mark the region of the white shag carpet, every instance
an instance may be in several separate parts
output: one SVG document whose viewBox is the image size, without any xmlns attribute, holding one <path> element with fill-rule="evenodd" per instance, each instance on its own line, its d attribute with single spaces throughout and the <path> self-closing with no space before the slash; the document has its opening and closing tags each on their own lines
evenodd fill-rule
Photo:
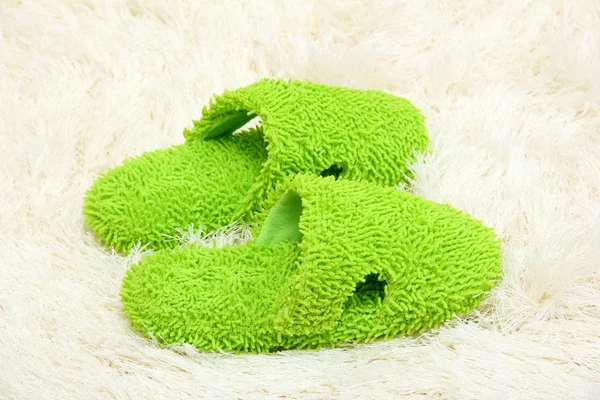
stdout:
<svg viewBox="0 0 600 400">
<path fill-rule="evenodd" d="M 412 1 L 197 1 L 137 0 L 97 1 L 63 0 L 23 1 L 3 0 L 0 7 L 0 399 L 132 398 L 197 399 L 351 399 L 433 398 L 456 399 L 600 399 L 600 85 L 600 7 L 597 1 L 466 0 Z M 361 88 L 376 88 L 410 98 L 426 114 L 434 154 L 416 165 L 414 192 L 464 209 L 495 228 L 503 243 L 505 278 L 478 314 L 422 336 L 331 350 L 282 352 L 268 356 L 199 353 L 187 345 L 163 348 L 131 331 L 123 315 L 118 293 L 124 270 L 139 254 L 124 258 L 103 250 L 84 229 L 81 212 L 82 196 L 97 175 L 127 157 L 183 141 L 182 128 L 190 125 L 213 93 L 245 85 L 263 76 L 293 78 Z M 237 240 L 234 233 L 221 236 L 222 242 Z"/>
</svg>

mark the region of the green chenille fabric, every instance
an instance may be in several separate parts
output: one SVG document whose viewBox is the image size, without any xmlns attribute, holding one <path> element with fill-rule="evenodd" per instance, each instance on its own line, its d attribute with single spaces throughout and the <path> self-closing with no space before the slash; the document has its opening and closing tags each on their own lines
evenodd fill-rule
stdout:
<svg viewBox="0 0 600 400">
<path fill-rule="evenodd" d="M 425 151 L 429 142 L 422 115 L 408 100 L 375 90 L 359 90 L 295 81 L 264 79 L 251 85 L 216 96 L 210 104 L 202 110 L 202 117 L 191 130 L 184 130 L 185 143 L 168 149 L 148 152 L 128 160 L 97 178 L 85 196 L 83 210 L 87 224 L 105 245 L 126 252 L 139 242 L 155 249 L 173 247 L 177 242 L 165 240 L 177 228 L 200 225 L 208 232 L 235 221 L 253 223 L 263 202 L 276 186 L 288 176 L 301 173 L 325 176 L 329 175 L 357 181 L 368 181 L 387 186 L 394 186 L 410 177 L 408 166 L 418 152 Z M 254 117 L 260 117 L 262 123 L 256 128 L 232 134 Z"/>
<path fill-rule="evenodd" d="M 499 244 L 492 229 L 468 215 L 445 204 L 439 204 L 408 193 L 370 183 L 300 174 L 282 183 L 266 200 L 256 232 L 257 240 L 240 246 L 217 248 L 188 247 L 158 251 L 131 268 L 124 277 L 121 293 L 124 310 L 133 328 L 166 343 L 187 342 L 200 349 L 242 352 L 268 352 L 284 349 L 314 348 L 390 338 L 424 331 L 454 317 L 474 311 L 501 275 L 501 256 Z M 274 235 L 279 226 L 285 234 Z M 294 225 L 299 232 L 291 232 Z"/>
</svg>

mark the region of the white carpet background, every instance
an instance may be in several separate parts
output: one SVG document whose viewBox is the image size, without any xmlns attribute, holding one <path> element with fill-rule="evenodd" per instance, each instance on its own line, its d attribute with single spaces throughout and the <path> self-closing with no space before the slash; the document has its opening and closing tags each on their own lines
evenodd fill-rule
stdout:
<svg viewBox="0 0 600 400">
<path fill-rule="evenodd" d="M 582 399 L 600 398 L 600 83 L 600 7 L 597 1 L 486 1 L 482 0 L 394 1 L 277 1 L 16 1 L 0 2 L 0 319 L 0 399 L 132 398 L 199 399 L 315 398 Z M 244 85 L 264 76 L 294 78 L 362 88 L 377 88 L 410 98 L 427 116 L 434 154 L 416 167 L 415 193 L 465 209 L 496 229 L 503 241 L 505 279 L 477 316 L 450 324 L 425 336 L 317 352 L 296 351 L 256 356 L 200 353 L 187 346 L 163 349 L 128 329 L 117 293 L 129 260 L 106 252 L 84 230 L 81 213 L 82 195 L 98 174 L 133 154 L 182 142 L 182 128 L 190 125 L 212 93 Z"/>
</svg>

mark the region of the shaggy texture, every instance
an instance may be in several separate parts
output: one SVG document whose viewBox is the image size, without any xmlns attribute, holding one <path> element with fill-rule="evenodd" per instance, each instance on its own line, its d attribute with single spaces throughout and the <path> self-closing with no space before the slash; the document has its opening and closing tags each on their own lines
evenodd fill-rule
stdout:
<svg viewBox="0 0 600 400">
<path fill-rule="evenodd" d="M 37 399 L 73 398 L 252 399 L 376 398 L 517 399 L 599 398 L 600 365 L 600 86 L 597 75 L 600 65 L 600 14 L 597 1 L 542 0 L 393 2 L 389 1 L 195 1 L 3 1 L 0 10 L 0 232 L 0 398 Z M 416 164 L 412 192 L 470 213 L 495 229 L 502 241 L 504 278 L 476 315 L 450 323 L 425 335 L 332 350 L 281 352 L 259 356 L 201 353 L 186 345 L 165 349 L 132 331 L 122 311 L 119 290 L 124 272 L 141 251 L 124 258 L 107 252 L 85 231 L 81 211 L 83 194 L 99 174 L 129 157 L 182 142 L 181 127 L 191 127 L 212 94 L 249 84 L 264 76 L 300 79 L 336 85 L 384 90 L 411 100 L 425 114 L 433 153 Z M 206 237 L 186 227 L 172 235 L 185 241 L 219 245 L 246 240 L 248 233 L 240 227 Z"/>
<path fill-rule="evenodd" d="M 85 194 L 83 208 L 85 223 L 101 241 L 103 246 L 122 252 L 129 252 L 139 241 L 154 249 L 175 247 L 179 242 L 173 239 L 173 228 L 186 227 L 193 224 L 211 232 L 233 222 L 267 158 L 262 131 L 256 127 L 250 130 L 228 138 L 218 138 L 206 141 L 195 140 L 166 149 L 147 152 L 140 156 L 125 160 L 122 164 L 100 175 Z"/>
<path fill-rule="evenodd" d="M 500 277 L 501 253 L 494 232 L 469 216 L 447 205 L 426 200 L 413 194 L 364 182 L 298 175 L 277 189 L 266 206 L 265 217 L 256 241 L 240 246 L 208 249 L 196 246 L 188 246 L 174 251 L 164 250 L 145 258 L 127 272 L 121 292 L 125 311 L 133 326 L 144 334 L 167 343 L 185 342 L 206 350 L 266 352 L 282 349 L 310 348 L 373 340 L 423 332 L 456 315 L 463 316 L 473 311 Z M 287 235 L 273 236 L 272 231 L 280 231 L 280 226 L 296 228 L 283 230 Z M 290 201 L 293 193 L 302 203 Z"/>
<path fill-rule="evenodd" d="M 119 250 L 131 250 L 139 240 L 154 249 L 172 247 L 175 242 L 165 239 L 174 227 L 179 228 L 195 224 L 212 231 L 236 221 L 253 224 L 257 212 L 277 184 L 289 175 L 300 172 L 318 175 L 331 174 L 354 180 L 366 180 L 391 187 L 410 178 L 409 163 L 416 161 L 416 155 L 425 152 L 429 143 L 422 115 L 409 101 L 380 91 L 351 89 L 291 80 L 262 79 L 253 84 L 216 96 L 209 106 L 202 109 L 202 119 L 194 122 L 194 129 L 184 131 L 186 143 L 167 150 L 149 152 L 103 174 L 86 194 L 84 205 L 85 220 L 104 243 Z M 259 127 L 231 136 L 238 129 L 257 116 L 261 119 Z"/>
</svg>

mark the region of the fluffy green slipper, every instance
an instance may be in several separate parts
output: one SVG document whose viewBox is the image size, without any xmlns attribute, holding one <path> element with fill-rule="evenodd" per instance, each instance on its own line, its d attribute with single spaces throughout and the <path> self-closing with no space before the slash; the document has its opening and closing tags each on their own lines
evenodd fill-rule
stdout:
<svg viewBox="0 0 600 400">
<path fill-rule="evenodd" d="M 150 152 L 128 160 L 98 178 L 85 196 L 83 209 L 87 224 L 104 243 L 120 251 L 128 251 L 139 241 L 156 249 L 175 246 L 175 242 L 164 239 L 174 233 L 173 228 L 184 228 L 193 224 L 210 231 L 238 220 L 248 223 L 255 222 L 256 212 L 273 188 L 287 176 L 301 172 L 319 175 L 333 175 L 354 180 L 365 180 L 392 187 L 410 176 L 407 166 L 417 152 L 425 151 L 429 141 L 421 114 L 409 101 L 383 92 L 358 90 L 294 81 L 264 79 L 251 85 L 217 96 L 191 130 L 185 130 L 186 143 L 172 148 Z M 262 119 L 258 128 L 231 135 L 257 115 Z"/>
<path fill-rule="evenodd" d="M 447 205 L 429 201 L 408 193 L 367 183 L 299 175 L 278 188 L 268 200 L 257 240 L 238 247 L 211 248 L 189 247 L 159 251 L 133 266 L 124 277 L 121 295 L 125 311 L 134 328 L 167 343 L 186 342 L 206 350 L 265 352 L 281 349 L 310 348 L 383 338 L 423 331 L 453 317 L 473 311 L 501 274 L 501 253 L 494 232 L 479 221 Z"/>
</svg>

